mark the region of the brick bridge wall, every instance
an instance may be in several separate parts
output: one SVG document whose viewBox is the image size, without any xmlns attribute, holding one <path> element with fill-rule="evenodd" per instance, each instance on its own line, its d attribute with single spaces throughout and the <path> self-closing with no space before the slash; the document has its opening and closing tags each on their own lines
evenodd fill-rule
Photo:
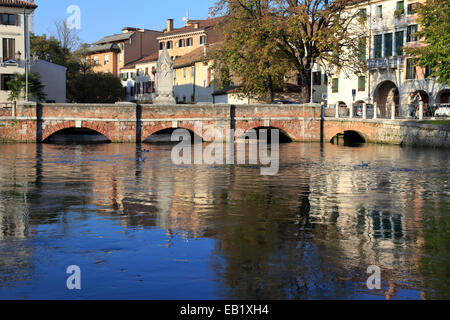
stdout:
<svg viewBox="0 0 450 320">
<path fill-rule="evenodd" d="M 214 128 L 224 132 L 228 129 L 244 132 L 250 129 L 262 127 L 277 127 L 294 141 L 320 141 L 321 135 L 320 106 L 278 105 L 164 105 L 160 106 L 150 105 L 137 105 L 129 103 L 119 104 L 53 104 L 37 105 L 21 103 L 13 110 L 9 108 L 0 108 L 0 141 L 31 142 L 41 142 L 57 132 L 66 128 L 88 128 L 100 133 L 113 142 L 140 142 L 159 131 L 170 128 L 185 128 L 196 132 L 206 141 L 211 141 L 210 129 Z M 324 141 L 330 141 L 337 134 L 347 131 L 356 131 L 369 142 L 397 144 L 426 144 L 436 146 L 446 146 L 450 145 L 448 128 L 407 123 L 403 121 L 347 119 L 328 119 L 324 120 Z M 201 132 L 197 132 L 201 122 Z"/>
</svg>

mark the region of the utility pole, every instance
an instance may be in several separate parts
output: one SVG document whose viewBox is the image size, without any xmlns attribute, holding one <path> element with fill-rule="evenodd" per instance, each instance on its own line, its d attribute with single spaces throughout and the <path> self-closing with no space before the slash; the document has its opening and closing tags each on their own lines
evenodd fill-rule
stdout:
<svg viewBox="0 0 450 320">
<path fill-rule="evenodd" d="M 28 48 L 29 43 L 28 22 L 28 17 L 26 13 L 26 9 L 24 6 L 24 12 L 23 10 L 24 16 L 24 39 L 25 59 L 25 101 L 27 102 L 29 99 L 29 86 L 28 82 L 29 64 L 29 46 Z"/>
<path fill-rule="evenodd" d="M 368 53 L 367 62 L 371 59 L 372 49 L 372 11 L 371 0 L 368 0 L 367 3 L 369 7 L 369 42 Z M 370 104 L 372 103 L 371 88 L 371 72 L 372 71 L 368 70 L 368 103 Z"/>
</svg>

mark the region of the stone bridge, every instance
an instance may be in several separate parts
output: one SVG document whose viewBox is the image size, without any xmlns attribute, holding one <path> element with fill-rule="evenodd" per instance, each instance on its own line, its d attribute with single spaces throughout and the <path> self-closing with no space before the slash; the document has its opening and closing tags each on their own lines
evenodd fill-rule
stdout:
<svg viewBox="0 0 450 320">
<path fill-rule="evenodd" d="M 41 105 L 21 103 L 8 108 L 0 108 L 0 140 L 15 142 L 44 142 L 52 135 L 67 128 L 87 128 L 100 133 L 113 142 L 142 142 L 153 134 L 166 129 L 185 128 L 198 134 L 206 141 L 211 141 L 211 127 L 225 133 L 228 128 L 243 131 L 264 127 L 278 128 L 293 141 L 309 142 L 330 141 L 337 135 L 352 131 L 357 133 L 368 142 L 398 144 L 421 144 L 422 139 L 426 145 L 431 141 L 433 146 L 449 146 L 449 128 L 423 125 L 402 120 L 380 120 L 344 119 L 326 118 L 321 122 L 321 105 L 157 105 L 138 105 L 130 103 L 116 104 L 47 104 Z M 202 126 L 198 129 L 200 122 Z"/>
</svg>

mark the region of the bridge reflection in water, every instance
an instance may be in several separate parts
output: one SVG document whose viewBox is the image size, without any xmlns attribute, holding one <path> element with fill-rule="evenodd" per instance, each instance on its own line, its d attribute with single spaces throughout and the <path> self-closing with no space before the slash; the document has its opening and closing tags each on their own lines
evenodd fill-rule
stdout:
<svg viewBox="0 0 450 320">
<path fill-rule="evenodd" d="M 61 281 L 65 281 L 64 268 L 68 262 L 83 264 L 91 287 L 83 293 L 91 297 L 278 299 L 379 297 L 384 298 L 449 298 L 447 270 L 448 264 L 448 196 L 446 192 L 448 152 L 370 145 L 358 148 L 313 144 L 286 144 L 281 146 L 281 167 L 278 176 L 264 177 L 256 166 L 176 166 L 171 163 L 169 145 L 145 145 L 149 152 L 143 155 L 142 147 L 134 145 L 0 145 L 0 298 L 37 297 L 68 297 L 66 292 L 58 291 L 48 274 L 61 272 Z M 379 265 L 383 271 L 383 290 L 372 292 L 365 287 L 369 265 Z M 357 167 L 362 161 L 370 163 L 368 168 Z M 48 285 L 44 290 L 35 286 L 39 282 Z M 135 160 L 142 156 L 147 157 L 145 162 Z"/>
</svg>

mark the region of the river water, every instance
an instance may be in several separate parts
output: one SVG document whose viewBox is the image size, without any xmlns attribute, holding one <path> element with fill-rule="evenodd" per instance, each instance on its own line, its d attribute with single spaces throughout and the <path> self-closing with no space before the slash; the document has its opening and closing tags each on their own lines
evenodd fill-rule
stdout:
<svg viewBox="0 0 450 320">
<path fill-rule="evenodd" d="M 280 146 L 281 163 L 279 175 L 262 177 L 258 166 L 220 165 L 177 166 L 171 163 L 171 145 L 100 144 L 96 145 L 64 145 L 0 144 L 0 299 L 450 299 L 450 232 L 449 151 L 374 145 L 351 147 L 331 145 L 291 143 Z M 81 290 L 67 290 L 67 268 L 73 264 L 81 268 Z M 366 270 L 373 265 L 381 268 L 381 290 L 369 290 L 366 283 L 370 275 Z M 362 161 L 369 163 L 368 168 L 361 165 Z"/>
</svg>

